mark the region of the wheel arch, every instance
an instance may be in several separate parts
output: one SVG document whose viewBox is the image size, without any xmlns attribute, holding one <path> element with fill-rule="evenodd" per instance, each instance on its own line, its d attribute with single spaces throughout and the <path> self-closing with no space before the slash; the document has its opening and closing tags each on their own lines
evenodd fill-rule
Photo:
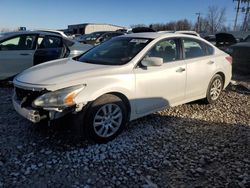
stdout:
<svg viewBox="0 0 250 188">
<path fill-rule="evenodd" d="M 223 89 L 225 85 L 225 74 L 222 72 L 220 71 L 216 73 L 215 72 L 214 76 L 217 74 L 221 76 L 223 81 Z"/>
<path fill-rule="evenodd" d="M 119 92 L 110 92 L 105 94 L 110 94 L 114 95 L 118 97 L 123 101 L 126 106 L 127 111 L 128 113 L 128 117 L 127 117 L 129 122 L 131 114 L 131 105 L 128 98 L 123 94 Z M 105 95 L 104 93 L 103 95 Z"/>
</svg>

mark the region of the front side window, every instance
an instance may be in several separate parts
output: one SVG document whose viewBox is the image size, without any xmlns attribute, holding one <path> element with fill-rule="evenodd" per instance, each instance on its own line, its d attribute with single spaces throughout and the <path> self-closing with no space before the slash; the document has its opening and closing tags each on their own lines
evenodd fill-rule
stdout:
<svg viewBox="0 0 250 188">
<path fill-rule="evenodd" d="M 115 38 L 108 41 L 90 50 L 79 58 L 79 61 L 89 63 L 95 64 L 112 65 L 122 65 L 127 63 L 146 46 L 151 40 L 151 39 L 136 38 L 124 37 L 120 38 L 119 36 L 119 38 Z"/>
<path fill-rule="evenodd" d="M 176 60 L 180 60 L 179 55 L 177 48 L 177 40 L 175 39 L 166 39 L 156 43 L 156 44 L 146 55 L 146 57 L 159 57 L 163 59 L 163 62 L 171 62 Z"/>
<path fill-rule="evenodd" d="M 183 38 L 183 45 L 185 58 L 187 59 L 200 57 L 213 54 L 213 48 L 207 44 L 204 43 L 204 42 L 189 38 L 185 38 L 184 40 Z"/>
<path fill-rule="evenodd" d="M 30 50 L 34 47 L 33 46 L 36 36 L 34 35 L 20 35 L 6 40 L 0 43 L 0 50 L 4 51 L 13 50 Z"/>
</svg>

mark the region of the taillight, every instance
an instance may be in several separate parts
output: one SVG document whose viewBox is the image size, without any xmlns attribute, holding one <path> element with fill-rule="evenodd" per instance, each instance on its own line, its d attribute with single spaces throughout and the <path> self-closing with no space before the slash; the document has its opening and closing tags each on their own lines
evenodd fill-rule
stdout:
<svg viewBox="0 0 250 188">
<path fill-rule="evenodd" d="M 228 56 L 224 58 L 230 63 L 231 64 L 232 64 L 232 60 L 233 61 L 231 56 Z"/>
</svg>

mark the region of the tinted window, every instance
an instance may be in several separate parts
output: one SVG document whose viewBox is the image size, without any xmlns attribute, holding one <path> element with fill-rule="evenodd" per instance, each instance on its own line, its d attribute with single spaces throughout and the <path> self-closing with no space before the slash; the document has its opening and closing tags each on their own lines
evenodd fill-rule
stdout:
<svg viewBox="0 0 250 188">
<path fill-rule="evenodd" d="M 245 40 L 244 42 L 250 42 L 250 36 L 248 36 Z"/>
<path fill-rule="evenodd" d="M 101 37 L 103 38 L 102 42 L 106 41 L 116 36 L 119 36 L 123 34 L 117 33 L 108 33 L 106 34 L 105 34 Z"/>
<path fill-rule="evenodd" d="M 19 35 L 21 36 L 17 36 L 10 39 L 8 39 L 0 43 L 0 49 L 3 50 L 30 50 L 34 47 L 33 46 L 36 36 L 34 35 Z"/>
<path fill-rule="evenodd" d="M 87 40 L 92 40 L 93 41 L 100 37 L 101 35 L 105 33 L 106 32 L 93 32 L 95 33 L 88 34 L 88 36 L 84 39 Z"/>
<path fill-rule="evenodd" d="M 158 57 L 163 58 L 164 63 L 165 62 L 169 62 L 174 61 L 180 59 L 179 56 L 179 54 L 177 48 L 177 40 L 173 39 L 169 39 L 158 42 L 149 52 L 148 52 L 146 56 L 151 57 Z"/>
<path fill-rule="evenodd" d="M 208 55 L 213 53 L 213 48 L 203 42 L 194 39 L 186 38 L 184 39 L 183 40 L 184 54 L 186 59 L 200 57 Z"/>
<path fill-rule="evenodd" d="M 120 65 L 124 64 L 128 62 L 147 45 L 151 40 L 149 39 L 133 38 L 126 37 L 122 38 L 115 38 L 108 41 L 90 50 L 79 58 L 79 61 L 84 62 L 96 64 L 113 65 Z"/>
<path fill-rule="evenodd" d="M 111 33 L 112 38 L 113 37 L 123 35 L 122 33 Z"/>
<path fill-rule="evenodd" d="M 74 42 L 70 40 L 66 39 L 63 39 L 64 44 L 69 47 L 70 47 L 75 44 L 74 43 Z"/>
<path fill-rule="evenodd" d="M 38 47 L 39 49 L 50 48 L 61 48 L 62 46 L 62 41 L 60 37 L 52 36 L 46 36 L 44 37 L 39 37 L 38 40 Z"/>
</svg>

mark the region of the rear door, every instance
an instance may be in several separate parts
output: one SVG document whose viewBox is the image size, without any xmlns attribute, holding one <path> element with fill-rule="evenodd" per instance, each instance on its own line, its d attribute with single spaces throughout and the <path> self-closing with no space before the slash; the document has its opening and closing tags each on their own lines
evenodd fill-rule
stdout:
<svg viewBox="0 0 250 188">
<path fill-rule="evenodd" d="M 183 49 L 183 53 L 187 67 L 187 75 L 186 94 L 186 98 L 187 100 L 191 100 L 203 97 L 205 97 L 208 85 L 216 69 L 216 59 L 213 55 L 213 48 L 204 42 L 196 39 L 190 38 L 183 38 L 182 41 Z"/>
<path fill-rule="evenodd" d="M 0 42 L 0 80 L 5 79 L 13 76 L 30 67 L 33 66 L 33 60 L 35 49 L 35 43 L 37 35 L 29 34 L 24 34 L 5 39 Z"/>
<path fill-rule="evenodd" d="M 37 43 L 37 49 L 34 56 L 34 63 L 35 65 L 48 61 L 58 59 L 63 57 L 63 51 L 64 53 L 63 46 L 63 42 L 61 37 L 59 36 L 44 35 L 40 35 L 38 38 Z"/>
</svg>

